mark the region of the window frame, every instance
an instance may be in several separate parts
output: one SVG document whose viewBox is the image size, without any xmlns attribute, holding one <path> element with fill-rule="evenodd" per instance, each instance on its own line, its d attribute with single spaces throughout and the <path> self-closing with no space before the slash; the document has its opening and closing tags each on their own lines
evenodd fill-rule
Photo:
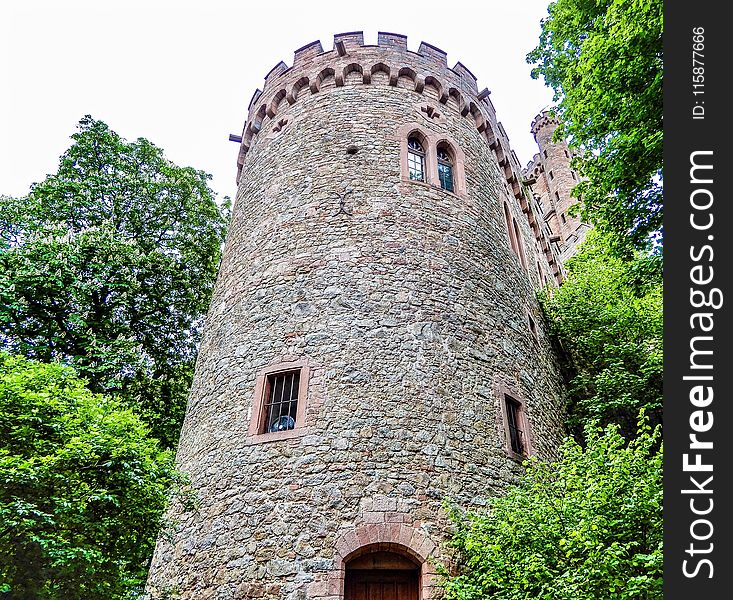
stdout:
<svg viewBox="0 0 733 600">
<path fill-rule="evenodd" d="M 442 189 L 448 192 L 455 193 L 456 186 L 455 183 L 455 176 L 454 165 L 455 161 L 453 152 L 449 145 L 445 142 L 440 142 L 436 148 L 436 158 L 439 184 Z M 446 166 L 449 174 L 450 188 L 446 187 L 444 184 L 444 179 L 441 170 L 441 166 L 445 170 Z M 448 159 L 441 158 L 440 153 L 442 150 L 448 157 Z"/>
<path fill-rule="evenodd" d="M 530 458 L 534 453 L 531 428 L 527 413 L 526 403 L 521 395 L 514 389 L 506 385 L 499 383 L 497 391 L 497 395 L 500 406 L 502 432 L 504 440 L 504 450 L 509 457 L 520 462 Z M 510 428 L 509 401 L 514 404 L 517 429 L 522 433 L 523 453 L 518 453 L 513 449 Z"/>
<path fill-rule="evenodd" d="M 423 137 L 413 132 L 407 137 L 407 165 L 408 177 L 410 181 L 423 183 L 427 183 L 427 160 L 426 162 L 427 152 L 425 149 L 425 142 L 419 138 Z M 421 179 L 413 178 L 412 175 L 413 169 L 411 165 L 411 157 L 413 156 L 420 160 L 419 161 L 420 165 Z M 421 150 L 419 151 L 411 147 L 409 143 L 413 140 L 420 144 Z"/>
<path fill-rule="evenodd" d="M 460 197 L 466 197 L 465 160 L 465 155 L 454 139 L 446 136 L 443 132 L 437 132 L 425 127 L 425 123 L 409 122 L 398 128 L 391 138 L 399 144 L 400 177 L 402 183 L 407 184 L 435 188 L 445 193 L 453 194 Z M 424 148 L 424 181 L 410 179 L 409 156 L 411 152 L 408 146 L 408 140 L 414 136 Z M 441 185 L 438 169 L 437 151 L 438 147 L 444 148 L 451 157 L 453 191 L 444 189 Z M 401 192 L 408 193 L 408 188 L 402 187 Z"/>
<path fill-rule="evenodd" d="M 521 266 L 526 273 L 528 271 L 524 246 L 521 239 L 521 232 L 517 222 L 509 207 L 507 200 L 503 198 L 503 207 L 504 217 L 510 248 L 516 256 Z"/>
<path fill-rule="evenodd" d="M 248 443 L 256 443 L 274 441 L 292 438 L 302 435 L 305 431 L 306 412 L 308 401 L 308 386 L 310 374 L 310 367 L 306 359 L 275 363 L 264 368 L 257 374 L 250 413 L 250 421 L 247 439 Z M 267 403 L 271 377 L 295 371 L 299 372 L 299 380 L 294 428 L 282 431 L 267 432 Z"/>
</svg>

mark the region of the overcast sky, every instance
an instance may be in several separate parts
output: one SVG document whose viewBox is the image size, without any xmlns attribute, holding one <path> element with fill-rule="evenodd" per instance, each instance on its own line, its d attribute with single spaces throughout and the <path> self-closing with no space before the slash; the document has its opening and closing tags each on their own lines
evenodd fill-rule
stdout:
<svg viewBox="0 0 733 600">
<path fill-rule="evenodd" d="M 447 52 L 449 67 L 460 61 L 477 76 L 479 88 L 489 87 L 492 101 L 521 162 L 525 165 L 537 150 L 529 129 L 532 118 L 552 101 L 552 92 L 540 81 L 532 80 L 524 56 L 537 45 L 541 19 L 546 16 L 547 0 L 426 1 L 420 0 L 263 1 L 196 0 L 0 0 L 0 194 L 24 195 L 31 184 L 56 171 L 58 158 L 68 146 L 78 122 L 86 113 L 104 121 L 128 141 L 143 136 L 164 149 L 167 157 L 176 163 L 201 169 L 213 175 L 212 188 L 221 196 L 234 196 L 238 144 L 227 141 L 230 133 L 241 134 L 253 90 L 262 87 L 264 75 L 281 60 L 291 66 L 293 50 L 320 38 L 325 51 L 332 48 L 334 33 L 363 30 L 366 44 L 376 44 L 378 30 L 408 35 L 408 48 L 415 51 L 423 40 Z"/>
</svg>

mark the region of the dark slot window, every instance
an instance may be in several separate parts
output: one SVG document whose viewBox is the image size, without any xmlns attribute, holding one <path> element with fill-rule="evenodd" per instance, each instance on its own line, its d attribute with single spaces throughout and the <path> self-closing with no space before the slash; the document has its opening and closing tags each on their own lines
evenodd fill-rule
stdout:
<svg viewBox="0 0 733 600">
<path fill-rule="evenodd" d="M 452 159 L 447 150 L 443 148 L 439 148 L 437 152 L 438 166 L 438 172 L 441 188 L 451 192 L 454 191 L 453 174 Z"/>
<path fill-rule="evenodd" d="M 266 415 L 264 432 L 270 433 L 289 430 L 295 428 L 300 378 L 300 370 L 277 373 L 268 375 L 265 409 Z"/>
<path fill-rule="evenodd" d="M 521 407 L 520 403 L 509 396 L 505 396 L 507 419 L 507 423 L 509 431 L 509 438 L 511 450 L 518 455 L 524 455 L 524 433 L 521 427 L 520 415 Z"/>
<path fill-rule="evenodd" d="M 425 182 L 425 171 L 424 167 L 425 161 L 425 153 L 422 145 L 416 137 L 410 137 L 408 140 L 408 168 L 410 180 Z"/>
</svg>

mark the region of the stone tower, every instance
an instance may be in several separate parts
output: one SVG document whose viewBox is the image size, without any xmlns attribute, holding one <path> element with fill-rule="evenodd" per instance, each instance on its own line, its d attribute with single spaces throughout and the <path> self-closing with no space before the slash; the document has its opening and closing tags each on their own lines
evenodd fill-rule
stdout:
<svg viewBox="0 0 733 600">
<path fill-rule="evenodd" d="M 531 130 L 540 149 L 526 169 L 525 176 L 539 204 L 543 218 L 549 228 L 551 241 L 555 244 L 562 263 L 574 254 L 579 243 L 584 239 L 589 227 L 577 217 L 569 214 L 568 209 L 578 201 L 570 195 L 572 188 L 579 183 L 579 176 L 570 166 L 572 155 L 565 140 L 554 141 L 553 137 L 559 123 L 551 111 L 544 111 L 533 120 Z"/>
<path fill-rule="evenodd" d="M 237 196 L 218 279 L 201 346 L 177 458 L 178 467 L 189 474 L 200 505 L 197 511 L 170 510 L 177 530 L 157 543 L 147 592 L 186 599 L 359 600 L 374 597 L 412 600 L 438 598 L 435 573 L 451 529 L 441 502 L 448 498 L 472 510 L 516 479 L 528 454 L 551 458 L 563 432 L 560 378 L 534 295 L 539 286 L 560 280 L 560 266 L 486 89 L 479 91 L 474 75 L 460 63 L 449 69 L 444 51 L 424 42 L 412 53 L 404 36 L 379 32 L 377 45 L 365 45 L 360 31 L 336 35 L 333 49 L 325 52 L 318 41 L 296 50 L 293 65 L 276 64 L 252 99 L 240 146 Z"/>
</svg>

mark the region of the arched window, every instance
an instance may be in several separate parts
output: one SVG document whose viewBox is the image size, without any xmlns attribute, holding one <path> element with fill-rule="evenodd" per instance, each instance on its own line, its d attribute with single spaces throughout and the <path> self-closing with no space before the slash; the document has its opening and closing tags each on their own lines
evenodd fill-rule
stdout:
<svg viewBox="0 0 733 600">
<path fill-rule="evenodd" d="M 408 164 L 409 180 L 425 182 L 425 152 L 422 144 L 416 136 L 410 136 L 408 139 Z"/>
<path fill-rule="evenodd" d="M 452 192 L 454 191 L 453 164 L 453 160 L 451 154 L 445 146 L 439 146 L 437 150 L 438 173 L 440 184 L 442 189 Z"/>
</svg>

